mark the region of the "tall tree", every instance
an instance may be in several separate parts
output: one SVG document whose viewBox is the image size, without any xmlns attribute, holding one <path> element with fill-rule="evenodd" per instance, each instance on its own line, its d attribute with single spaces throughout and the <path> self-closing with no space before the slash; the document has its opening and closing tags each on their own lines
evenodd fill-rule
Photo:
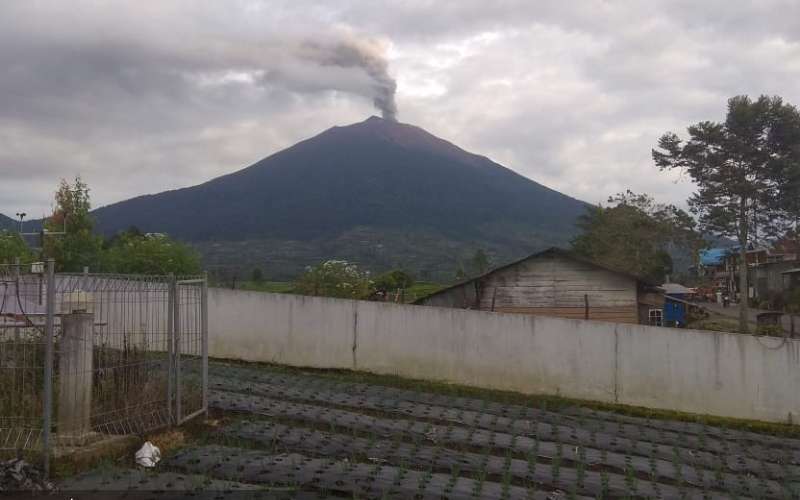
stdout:
<svg viewBox="0 0 800 500">
<path fill-rule="evenodd" d="M 786 104 L 778 97 L 761 96 L 755 101 L 746 96 L 737 96 L 728 100 L 726 120 L 722 123 L 703 121 L 688 127 L 689 139 L 684 142 L 676 133 L 666 133 L 658 140 L 658 148 L 652 151 L 655 164 L 662 170 L 676 169 L 688 173 L 697 186 L 697 190 L 689 199 L 690 209 L 698 216 L 702 228 L 707 232 L 737 239 L 739 246 L 740 331 L 748 331 L 748 281 L 746 259 L 748 245 L 785 229 L 790 207 L 795 203 L 791 200 L 800 134 L 796 133 L 800 124 L 800 117 L 793 106 Z"/>
<path fill-rule="evenodd" d="M 784 237 L 793 235 L 796 244 L 800 244 L 800 114 L 795 107 L 783 105 L 775 111 L 780 125 L 772 130 L 771 142 L 775 150 L 772 157 L 772 169 L 778 180 L 780 196 L 772 200 L 777 204 L 778 211 L 782 211 L 787 226 L 791 228 Z"/>
<path fill-rule="evenodd" d="M 80 177 L 76 177 L 72 185 L 62 178 L 58 189 L 55 194 L 55 205 L 53 213 L 43 226 L 46 231 L 57 232 L 63 231 L 65 234 L 57 236 L 43 236 L 43 252 L 45 257 L 55 259 L 57 269 L 63 271 L 80 271 L 85 266 L 94 267 L 98 265 L 102 246 L 102 238 L 93 233 L 93 220 L 89 213 L 91 206 L 88 186 Z"/>
<path fill-rule="evenodd" d="M 627 191 L 608 198 L 609 206 L 587 207 L 587 213 L 580 217 L 577 224 L 581 232 L 572 242 L 573 250 L 607 266 L 641 276 L 660 283 L 672 269 L 671 250 L 682 250 L 693 253 L 704 245 L 702 239 L 695 229 L 695 222 L 689 214 L 672 205 L 656 203 L 652 197 Z"/>
</svg>

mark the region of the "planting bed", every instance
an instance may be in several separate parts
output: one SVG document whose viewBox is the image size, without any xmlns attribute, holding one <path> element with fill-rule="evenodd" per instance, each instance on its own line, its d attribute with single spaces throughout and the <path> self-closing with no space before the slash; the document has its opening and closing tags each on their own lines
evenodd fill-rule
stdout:
<svg viewBox="0 0 800 500">
<path fill-rule="evenodd" d="M 535 398 L 516 397 L 516 404 L 498 403 L 491 398 L 454 396 L 445 388 L 426 383 L 427 390 L 411 390 L 381 385 L 382 379 L 374 376 L 375 383 L 352 382 L 344 375 L 215 363 L 211 365 L 210 407 L 222 416 L 222 426 L 165 458 L 156 472 L 116 469 L 112 473 L 95 471 L 66 483 L 72 488 L 83 489 L 160 489 L 166 494 L 183 484 L 187 489 L 224 490 L 241 494 L 266 494 L 270 498 L 792 498 L 797 498 L 800 490 L 800 440 L 699 423 L 630 416 L 573 405 L 548 405 Z"/>
</svg>

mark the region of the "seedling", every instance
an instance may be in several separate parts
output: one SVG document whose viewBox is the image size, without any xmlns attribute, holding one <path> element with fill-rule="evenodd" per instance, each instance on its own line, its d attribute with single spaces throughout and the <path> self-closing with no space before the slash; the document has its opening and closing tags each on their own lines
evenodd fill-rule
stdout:
<svg viewBox="0 0 800 500">
<path fill-rule="evenodd" d="M 585 472 L 586 450 L 582 447 L 577 447 L 577 453 L 578 459 L 576 465 L 577 485 L 580 489 L 584 487 Z"/>
<path fill-rule="evenodd" d="M 609 496 L 610 489 L 609 484 L 609 479 L 607 471 L 604 469 L 600 471 L 601 483 L 601 498 L 605 498 Z"/>
<path fill-rule="evenodd" d="M 446 493 L 450 493 L 454 487 L 457 481 L 460 476 L 460 467 L 458 464 L 454 464 L 451 470 L 451 476 L 445 490 Z"/>
</svg>

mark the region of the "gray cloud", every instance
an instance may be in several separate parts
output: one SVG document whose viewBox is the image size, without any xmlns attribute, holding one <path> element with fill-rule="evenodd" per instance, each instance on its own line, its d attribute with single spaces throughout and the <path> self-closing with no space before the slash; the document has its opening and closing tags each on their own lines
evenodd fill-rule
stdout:
<svg viewBox="0 0 800 500">
<path fill-rule="evenodd" d="M 92 185 L 95 203 L 104 204 L 135 195 L 194 184 L 235 170 L 328 127 L 358 121 L 370 114 L 374 105 L 390 118 L 395 112 L 395 87 L 403 121 L 417 124 L 472 151 L 486 155 L 538 181 L 593 203 L 626 188 L 650 192 L 664 201 L 681 202 L 692 189 L 692 184 L 655 170 L 648 154 L 660 134 L 699 120 L 723 118 L 725 99 L 736 94 L 778 94 L 800 105 L 800 4 L 794 1 L 733 2 L 718 0 L 699 3 L 682 0 L 655 2 L 586 0 L 581 2 L 509 0 L 408 1 L 391 3 L 357 0 L 334 2 L 287 0 L 218 2 L 170 0 L 153 2 L 5 2 L 0 7 L 0 213 L 46 213 L 58 178 L 80 174 Z"/>
</svg>

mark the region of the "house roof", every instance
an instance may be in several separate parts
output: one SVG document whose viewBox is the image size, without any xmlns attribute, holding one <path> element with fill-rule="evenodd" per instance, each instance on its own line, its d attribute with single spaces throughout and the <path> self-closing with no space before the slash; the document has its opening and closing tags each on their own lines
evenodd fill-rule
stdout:
<svg viewBox="0 0 800 500">
<path fill-rule="evenodd" d="M 666 283 L 660 286 L 666 295 L 685 295 L 694 293 L 693 290 L 682 285 L 677 283 Z"/>
<path fill-rule="evenodd" d="M 545 250 L 531 254 L 525 257 L 490 270 L 478 276 L 466 279 L 422 297 L 412 303 L 417 304 L 429 298 L 459 287 L 482 279 L 492 274 L 512 267 L 530 259 L 540 257 L 547 255 L 558 255 L 612 272 L 618 274 L 628 277 L 646 285 L 655 286 L 655 284 L 643 277 L 609 267 L 604 265 L 571 251 L 556 247 L 551 247 Z"/>
</svg>

